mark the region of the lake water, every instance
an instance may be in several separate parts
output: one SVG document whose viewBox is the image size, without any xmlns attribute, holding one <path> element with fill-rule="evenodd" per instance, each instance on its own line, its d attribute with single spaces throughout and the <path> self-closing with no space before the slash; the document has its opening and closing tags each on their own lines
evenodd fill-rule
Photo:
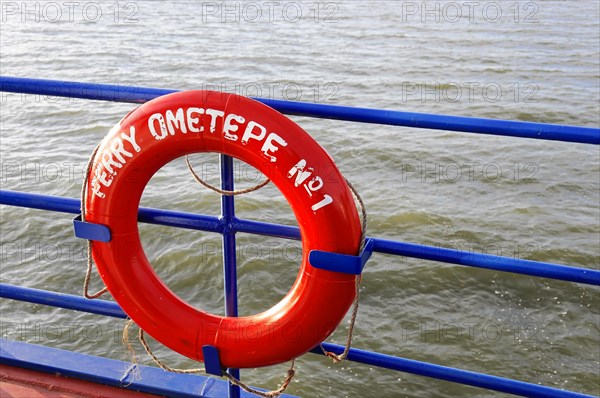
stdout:
<svg viewBox="0 0 600 398">
<path fill-rule="evenodd" d="M 410 1 L 152 2 L 1 2 L 0 73 L 6 75 L 177 89 L 216 89 L 251 96 L 412 111 L 590 126 L 600 126 L 600 12 L 598 1 L 414 2 Z M 599 269 L 600 153 L 595 146 L 382 126 L 292 117 L 332 155 L 342 172 L 360 190 L 369 214 L 368 235 L 436 246 Z M 593 394 L 600 394 L 600 296 L 596 287 L 405 258 L 375 254 L 365 270 L 354 347 Z M 1 185 L 6 189 L 77 198 L 84 166 L 96 143 L 135 105 L 1 93 Z M 70 215 L 2 206 L 2 281 L 79 295 L 85 268 L 83 243 L 72 237 Z M 141 224 L 142 241 L 156 271 L 177 294 L 198 308 L 223 314 L 220 235 Z M 448 397 L 452 396 L 495 397 L 502 394 L 346 362 L 334 365 L 323 357 L 307 354 L 298 361 L 298 373 L 288 392 L 308 397 Z M 120 341 L 121 321 L 2 299 L 2 336 L 120 359 L 129 358 Z M 240 314 L 253 314 L 271 307 L 293 284 L 300 260 L 298 242 L 238 234 Z M 218 215 L 219 196 L 194 184 L 181 159 L 166 166 L 154 177 L 144 193 L 143 205 Z M 237 199 L 236 209 L 239 217 L 295 225 L 295 219 L 280 193 L 272 186 Z M 286 364 L 242 372 L 245 381 L 273 388 L 285 375 Z M 218 158 L 213 155 L 192 156 L 196 168 L 209 182 L 218 183 Z M 235 183 L 244 188 L 262 180 L 255 170 L 237 162 Z M 190 360 L 156 347 L 157 353 L 173 366 L 195 366 Z M 329 340 L 344 343 L 347 321 Z"/>
</svg>

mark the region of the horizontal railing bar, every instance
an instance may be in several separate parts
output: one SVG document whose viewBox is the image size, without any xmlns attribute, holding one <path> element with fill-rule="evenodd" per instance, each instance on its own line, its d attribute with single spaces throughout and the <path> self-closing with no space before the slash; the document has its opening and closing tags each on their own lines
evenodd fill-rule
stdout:
<svg viewBox="0 0 600 398">
<path fill-rule="evenodd" d="M 517 121 L 398 111 L 280 100 L 261 98 L 253 98 L 285 114 L 358 122 L 429 129 L 538 139 L 600 145 L 600 128 L 595 128 Z M 159 96 L 175 92 L 180 90 L 104 84 L 97 84 L 67 81 L 0 76 L 0 91 L 30 94 L 133 103 L 143 103 Z"/>
<path fill-rule="evenodd" d="M 351 348 L 347 358 L 352 361 L 379 367 L 457 383 L 527 397 L 570 398 L 581 397 L 589 398 L 593 396 L 525 382 L 476 372 L 404 358 L 359 349 Z M 339 354 L 343 352 L 344 346 L 328 343 L 322 343 L 324 349 Z M 319 354 L 323 354 L 321 347 L 314 347 L 311 352 Z"/>
<path fill-rule="evenodd" d="M 279 238 L 299 240 L 302 238 L 298 227 L 285 225 L 268 223 L 250 220 L 240 219 L 236 218 L 232 225 L 232 226 L 237 232 L 241 232 L 266 236 L 279 237 Z"/>
<path fill-rule="evenodd" d="M 124 319 L 128 317 L 117 303 L 112 301 L 95 299 L 91 300 L 81 296 L 67 294 L 3 283 L 0 283 L 0 297 L 15 300 L 55 307 L 85 312 Z"/>
<path fill-rule="evenodd" d="M 514 258 L 443 248 L 418 244 L 380 239 L 374 239 L 374 251 L 378 252 L 428 260 L 500 271 L 586 284 L 600 286 L 600 271 L 592 269 Z"/>
<path fill-rule="evenodd" d="M 591 269 L 578 267 L 491 255 L 406 242 L 394 241 L 369 237 L 374 243 L 373 251 L 381 253 L 404 256 L 414 258 L 501 271 L 573 282 L 595 285 L 600 285 L 600 271 Z M 271 236 L 294 239 L 300 239 L 300 234 L 298 228 L 248 220 L 237 220 L 235 227 L 238 231 Z"/>
<path fill-rule="evenodd" d="M 217 217 L 152 208 L 142 207 L 139 208 L 138 219 L 141 222 L 159 225 L 221 233 L 223 228 L 222 222 Z M 76 214 L 80 214 L 80 200 L 78 199 L 5 190 L 0 190 L 0 205 L 6 205 L 58 212 Z"/>
<path fill-rule="evenodd" d="M 375 366 L 453 382 L 498 391 L 524 396 L 539 397 L 588 397 L 590 396 L 572 392 L 523 382 L 429 363 L 359 349 L 351 348 L 348 356 L 349 360 Z M 100 299 L 90 300 L 83 297 L 2 283 L 0 283 L 0 297 L 10 299 L 74 310 L 125 319 L 127 317 L 117 303 Z M 344 346 L 328 343 L 323 343 L 324 348 L 329 351 L 340 353 L 344 350 Z M 311 351 L 318 354 L 323 354 L 321 349 L 317 347 Z"/>
<path fill-rule="evenodd" d="M 487 269 L 600 286 L 600 271 L 591 269 L 484 254 L 405 242 L 394 241 L 377 238 L 372 238 L 374 245 L 374 251 L 382 253 Z M 148 208 L 139 208 L 139 222 L 221 233 L 223 228 L 221 220 L 217 217 L 167 210 Z M 0 204 L 54 211 L 76 214 L 80 212 L 80 201 L 75 199 L 13 191 L 0 190 Z M 243 232 L 290 239 L 300 239 L 300 234 L 297 227 L 266 223 L 248 220 L 236 219 L 233 225 L 237 232 Z"/>
</svg>

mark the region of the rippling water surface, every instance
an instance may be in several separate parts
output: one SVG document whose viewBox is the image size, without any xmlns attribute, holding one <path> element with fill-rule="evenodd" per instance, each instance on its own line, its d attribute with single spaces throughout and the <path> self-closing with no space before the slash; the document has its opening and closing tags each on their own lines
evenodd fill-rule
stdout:
<svg viewBox="0 0 600 398">
<path fill-rule="evenodd" d="M 77 7 L 58 2 L 2 2 L 0 73 L 4 75 L 181 89 L 216 89 L 252 96 L 424 112 L 592 126 L 600 125 L 599 80 L 599 2 L 586 0 L 577 2 L 555 1 L 441 2 L 380 1 L 366 2 L 191 2 L 81 2 Z M 599 269 L 599 151 L 595 146 L 361 124 L 292 117 L 330 153 L 346 177 L 358 187 L 369 212 L 369 235 L 437 246 Z M 412 259 L 375 254 L 365 270 L 354 347 L 600 395 L 600 301 L 598 289 L 582 285 Z M 1 93 L 1 185 L 6 189 L 77 198 L 84 165 L 95 145 L 134 105 Z M 70 215 L 2 206 L 2 282 L 79 294 L 84 273 L 83 243 L 72 237 Z M 143 244 L 156 271 L 175 292 L 195 306 L 216 313 L 223 313 L 220 236 L 141 224 Z M 306 397 L 393 397 L 502 396 L 492 392 L 351 363 L 333 365 L 320 356 L 306 355 L 298 361 L 298 374 L 288 391 Z M 86 314 L 2 300 L 2 336 L 121 359 L 128 358 L 119 338 L 122 323 Z M 271 307 L 292 285 L 299 265 L 299 242 L 238 234 L 240 314 L 253 314 Z M 144 192 L 143 205 L 212 214 L 219 213 L 219 196 L 194 184 L 180 159 L 161 169 Z M 285 200 L 274 187 L 239 197 L 236 209 L 240 217 L 295 225 L 295 220 Z M 275 387 L 285 372 L 285 365 L 242 372 L 245 379 L 257 385 Z M 194 155 L 193 162 L 207 180 L 218 182 L 218 158 L 213 155 Z M 253 168 L 236 163 L 237 186 L 249 186 L 262 179 Z M 191 361 L 157 347 L 159 354 L 175 366 L 194 366 Z M 347 326 L 345 322 L 329 340 L 343 344 Z"/>
</svg>

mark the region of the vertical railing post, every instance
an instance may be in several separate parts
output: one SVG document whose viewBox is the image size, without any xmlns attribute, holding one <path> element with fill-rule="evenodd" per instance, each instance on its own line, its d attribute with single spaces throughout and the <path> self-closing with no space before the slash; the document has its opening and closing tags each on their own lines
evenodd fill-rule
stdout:
<svg viewBox="0 0 600 398">
<path fill-rule="evenodd" d="M 232 227 L 235 216 L 234 196 L 221 195 L 221 217 L 224 225 L 223 236 L 223 255 L 224 277 L 225 311 L 225 315 L 229 317 L 234 317 L 238 316 L 237 296 L 236 244 L 235 231 Z M 221 183 L 221 188 L 225 190 L 234 190 L 233 158 L 229 156 L 220 155 Z M 240 398 L 240 388 L 230 383 L 229 384 L 229 398 Z M 238 369 L 227 369 L 228 373 L 239 379 L 240 373 Z"/>
</svg>

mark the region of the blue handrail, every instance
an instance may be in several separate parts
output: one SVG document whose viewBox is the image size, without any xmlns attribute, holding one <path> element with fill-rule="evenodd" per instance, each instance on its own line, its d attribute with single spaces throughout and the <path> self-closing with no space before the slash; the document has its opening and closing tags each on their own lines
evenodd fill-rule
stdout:
<svg viewBox="0 0 600 398">
<path fill-rule="evenodd" d="M 600 270 L 513 258 L 492 255 L 425 245 L 374 238 L 370 238 L 374 244 L 373 248 L 375 252 L 399 255 L 409 257 L 508 272 L 600 286 Z M 299 229 L 295 227 L 234 218 L 215 217 L 175 211 L 149 208 L 139 208 L 139 221 L 154 224 L 222 233 L 226 230 L 232 233 L 243 232 L 292 239 L 300 239 Z M 12 191 L 0 190 L 0 204 L 32 208 L 76 214 L 80 213 L 80 200 L 74 199 Z"/>
<path fill-rule="evenodd" d="M 424 362 L 359 349 L 351 348 L 348 356 L 349 360 L 365 364 L 419 375 L 517 395 L 536 397 L 552 397 L 561 398 L 592 397 L 587 395 L 500 377 Z M 63 308 L 126 319 L 127 316 L 116 303 L 104 300 L 88 300 L 84 297 L 0 283 L 0 297 Z M 340 353 L 344 350 L 344 346 L 328 343 L 323 343 L 324 350 Z M 310 352 L 323 355 L 323 352 L 318 346 Z"/>
<path fill-rule="evenodd" d="M 285 114 L 359 122 L 440 130 L 550 140 L 600 145 L 600 128 L 594 128 L 480 118 L 408 112 L 332 105 L 258 98 L 253 98 Z M 175 92 L 179 90 L 116 85 L 83 83 L 79 82 L 0 76 L 0 91 L 30 94 L 133 103 L 143 103 L 159 96 Z"/>
<path fill-rule="evenodd" d="M 600 145 L 600 129 L 583 127 L 429 114 L 295 102 L 256 98 L 260 101 L 286 114 L 361 122 L 518 137 Z M 225 310 L 227 316 L 237 316 L 236 257 L 235 233 L 242 232 L 291 239 L 300 239 L 299 228 L 236 218 L 233 197 L 221 197 L 221 217 L 147 208 L 139 208 L 139 221 L 170 226 L 216 232 L 223 235 Z M 376 238 L 372 238 L 374 251 L 384 253 L 555 279 L 600 286 L 600 271 L 591 269 L 469 252 Z M 582 394 L 489 375 L 352 348 L 348 356 L 349 360 L 381 367 L 523 396 L 548 397 L 590 397 Z M 141 103 L 176 90 L 161 89 L 0 76 L 0 91 L 136 103 Z M 76 296 L 0 283 L 0 297 L 121 318 L 126 316 L 117 303 L 101 300 L 89 300 Z M 0 191 L 0 204 L 76 214 L 80 212 L 80 201 L 75 199 L 13 191 Z M 221 155 L 221 184 L 224 189 L 233 189 L 233 177 L 232 158 Z M 344 350 L 342 346 L 324 343 L 325 349 L 338 353 Z M 238 397 L 240 393 L 238 388 L 229 384 L 229 397 Z M 239 377 L 239 370 L 229 369 L 230 373 Z M 316 347 L 312 352 L 323 354 Z"/>
</svg>

